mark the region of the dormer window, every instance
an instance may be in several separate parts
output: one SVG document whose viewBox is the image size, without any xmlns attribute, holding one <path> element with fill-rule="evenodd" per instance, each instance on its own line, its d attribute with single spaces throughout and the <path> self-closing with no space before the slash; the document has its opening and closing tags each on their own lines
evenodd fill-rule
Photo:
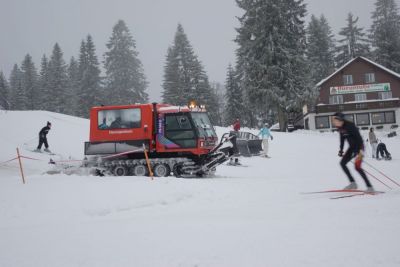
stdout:
<svg viewBox="0 0 400 267">
<path fill-rule="evenodd" d="M 375 83 L 375 73 L 366 73 L 365 76 L 365 83 Z"/>
<path fill-rule="evenodd" d="M 352 85 L 353 83 L 353 79 L 352 75 L 343 75 L 343 79 L 344 85 Z"/>
</svg>

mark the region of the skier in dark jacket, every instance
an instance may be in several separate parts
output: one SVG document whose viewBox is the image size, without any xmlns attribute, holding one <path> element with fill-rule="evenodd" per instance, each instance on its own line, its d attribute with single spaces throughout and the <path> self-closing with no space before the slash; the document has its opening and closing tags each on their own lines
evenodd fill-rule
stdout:
<svg viewBox="0 0 400 267">
<path fill-rule="evenodd" d="M 364 180 L 367 187 L 367 191 L 372 192 L 374 191 L 374 189 L 361 166 L 362 163 L 364 147 L 363 140 L 358 129 L 355 124 L 351 122 L 344 119 L 344 114 L 338 112 L 333 115 L 332 121 L 335 127 L 337 127 L 340 134 L 340 149 L 338 154 L 342 159 L 340 164 L 347 176 L 350 182 L 350 184 L 343 189 L 357 189 L 357 185 L 349 170 L 346 165 L 355 157 L 355 168 Z M 345 153 L 343 153 L 343 149 L 345 140 L 347 140 L 349 147 Z"/>
<path fill-rule="evenodd" d="M 41 151 L 41 148 L 44 143 L 45 147 L 44 151 L 49 152 L 51 151 L 47 148 L 49 147 L 47 140 L 47 135 L 51 128 L 51 123 L 49 122 L 47 122 L 47 125 L 41 129 L 41 131 L 39 133 L 39 144 L 36 150 L 37 151 Z"/>
</svg>

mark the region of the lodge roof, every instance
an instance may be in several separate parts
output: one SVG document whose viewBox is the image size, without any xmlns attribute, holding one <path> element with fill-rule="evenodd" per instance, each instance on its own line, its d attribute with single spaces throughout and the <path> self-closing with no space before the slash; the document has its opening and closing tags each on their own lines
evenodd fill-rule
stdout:
<svg viewBox="0 0 400 267">
<path fill-rule="evenodd" d="M 398 78 L 400 78 L 400 74 L 393 71 L 371 60 L 364 57 L 358 57 L 354 58 L 349 61 L 329 76 L 318 83 L 317 83 L 316 87 L 319 87 L 329 80 L 338 73 L 348 66 L 354 62 L 358 59 L 360 59 L 369 63 L 390 74 Z"/>
</svg>

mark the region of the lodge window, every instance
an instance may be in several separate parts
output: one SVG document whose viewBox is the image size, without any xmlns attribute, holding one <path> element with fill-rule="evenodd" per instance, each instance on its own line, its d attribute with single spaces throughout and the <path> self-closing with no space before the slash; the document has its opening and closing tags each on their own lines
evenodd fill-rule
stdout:
<svg viewBox="0 0 400 267">
<path fill-rule="evenodd" d="M 141 128 L 141 108 L 133 108 L 131 109 L 124 109 L 106 110 L 102 110 L 98 112 L 98 129 L 102 130 L 119 129 L 124 129 Z"/>
<path fill-rule="evenodd" d="M 372 123 L 373 124 L 388 124 L 395 123 L 395 115 L 393 111 L 388 111 L 390 112 L 383 112 L 371 113 Z"/>
<path fill-rule="evenodd" d="M 357 94 L 353 95 L 355 96 L 355 101 L 360 102 L 365 101 L 367 100 L 367 96 L 364 92 L 363 94 Z"/>
<path fill-rule="evenodd" d="M 333 95 L 335 96 L 330 96 L 329 100 L 329 104 L 343 104 L 343 96 L 341 95 Z"/>
<path fill-rule="evenodd" d="M 352 85 L 353 83 L 353 76 L 351 75 L 343 75 L 343 79 L 344 85 Z"/>
<path fill-rule="evenodd" d="M 315 117 L 316 127 L 318 129 L 330 128 L 330 123 L 329 116 L 317 116 L 319 117 Z"/>
<path fill-rule="evenodd" d="M 368 83 L 375 83 L 375 73 L 366 73 L 365 76 L 365 82 Z"/>
<path fill-rule="evenodd" d="M 364 125 L 370 125 L 370 120 L 369 113 L 358 113 L 360 114 L 356 114 L 356 124 L 361 126 Z"/>
<path fill-rule="evenodd" d="M 378 95 L 379 99 L 383 100 L 387 99 L 391 99 L 392 97 L 392 91 L 387 91 L 385 92 L 379 92 Z"/>
<path fill-rule="evenodd" d="M 344 118 L 346 121 L 354 122 L 354 115 L 352 114 L 346 114 L 345 113 Z"/>
</svg>

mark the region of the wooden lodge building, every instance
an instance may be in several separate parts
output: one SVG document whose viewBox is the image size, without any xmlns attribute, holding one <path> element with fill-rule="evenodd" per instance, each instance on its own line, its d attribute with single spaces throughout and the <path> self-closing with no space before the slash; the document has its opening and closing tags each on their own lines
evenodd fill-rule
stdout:
<svg viewBox="0 0 400 267">
<path fill-rule="evenodd" d="M 390 70 L 364 57 L 358 57 L 351 60 L 331 75 L 320 82 L 316 85 L 319 90 L 319 94 L 315 106 L 305 106 L 303 109 L 304 129 L 324 131 L 331 131 L 334 127 L 331 122 L 331 116 L 336 112 L 340 112 L 344 113 L 347 120 L 352 121 L 362 130 L 366 130 L 372 127 L 378 130 L 382 130 L 389 131 L 397 128 L 400 121 L 400 74 Z"/>
</svg>

